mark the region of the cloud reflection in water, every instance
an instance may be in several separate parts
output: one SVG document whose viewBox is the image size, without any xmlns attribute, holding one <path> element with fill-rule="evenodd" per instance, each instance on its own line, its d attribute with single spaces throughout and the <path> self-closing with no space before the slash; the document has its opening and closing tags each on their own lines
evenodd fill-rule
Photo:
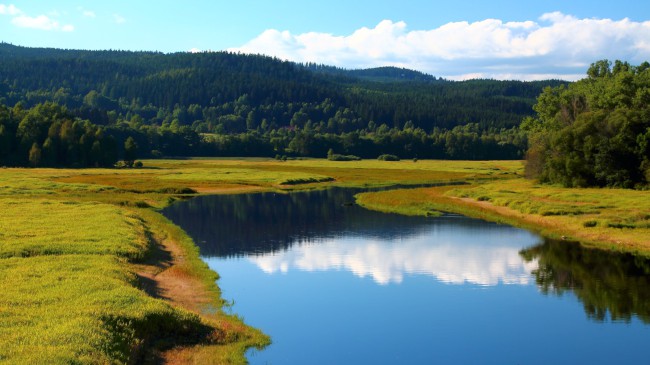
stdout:
<svg viewBox="0 0 650 365">
<path fill-rule="evenodd" d="M 531 280 L 531 272 L 538 266 L 536 261 L 526 263 L 519 254 L 522 242 L 527 246 L 537 243 L 538 238 L 530 233 L 521 231 L 515 238 L 512 231 L 508 232 L 508 241 L 516 241 L 519 245 L 503 244 L 504 237 L 497 231 L 463 233 L 456 229 L 452 236 L 452 232 L 425 232 L 416 236 L 389 240 L 361 237 L 345 237 L 338 239 L 326 239 L 296 243 L 288 249 L 273 253 L 247 257 L 263 271 L 270 274 L 292 270 L 312 271 L 345 270 L 350 271 L 359 277 L 370 276 L 377 284 L 401 283 L 406 275 L 430 275 L 442 283 L 457 284 L 469 283 L 478 285 L 491 286 L 501 283 L 527 285 Z"/>
</svg>

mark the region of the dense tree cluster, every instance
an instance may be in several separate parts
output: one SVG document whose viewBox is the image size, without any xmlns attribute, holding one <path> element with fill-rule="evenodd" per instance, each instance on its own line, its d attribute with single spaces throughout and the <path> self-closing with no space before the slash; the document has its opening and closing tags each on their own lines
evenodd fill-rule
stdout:
<svg viewBox="0 0 650 365">
<path fill-rule="evenodd" d="M 616 61 L 613 66 L 610 61 L 604 60 L 592 64 L 587 73 L 588 77 L 566 87 L 545 88 L 534 108 L 538 116 L 524 120 L 522 128 L 530 132 L 531 145 L 527 158 L 527 171 L 530 176 L 538 177 L 543 182 L 558 183 L 568 187 L 591 186 L 625 187 L 646 186 L 650 180 L 650 65 L 647 61 L 638 66 L 632 66 L 626 62 Z"/>
<path fill-rule="evenodd" d="M 133 138 L 142 157 L 199 155 L 272 156 L 279 155 L 325 157 L 330 147 L 338 153 L 371 158 L 388 153 L 403 157 L 475 159 L 486 158 L 521 158 L 526 147 L 526 137 L 515 129 L 523 117 L 531 115 L 535 98 L 545 86 L 558 86 L 558 81 L 529 82 L 482 80 L 452 82 L 414 71 L 391 67 L 363 70 L 346 70 L 314 64 L 301 65 L 268 57 L 218 52 L 165 54 L 153 52 L 89 51 L 25 48 L 2 43 L 0 47 L 0 102 L 11 106 L 20 103 L 28 108 L 51 101 L 65 107 L 71 116 L 101 126 L 115 137 L 120 148 L 129 136 Z"/>
<path fill-rule="evenodd" d="M 44 103 L 29 109 L 23 109 L 20 103 L 11 109 L 0 105 L 0 164 L 14 166 L 72 166 L 81 167 L 112 166 L 118 158 L 118 150 L 116 141 L 114 137 L 105 133 L 105 129 L 87 121 L 74 118 L 64 107 L 51 103 Z"/>
</svg>

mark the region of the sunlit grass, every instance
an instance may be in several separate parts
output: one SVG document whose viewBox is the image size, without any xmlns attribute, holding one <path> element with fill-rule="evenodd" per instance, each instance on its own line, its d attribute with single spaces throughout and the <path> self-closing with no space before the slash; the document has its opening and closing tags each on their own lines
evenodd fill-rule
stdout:
<svg viewBox="0 0 650 365">
<path fill-rule="evenodd" d="M 173 308 L 162 301 L 149 297 L 135 287 L 135 277 L 126 269 L 123 261 L 107 255 L 62 255 L 57 257 L 47 256 L 1 259 L 0 266 L 0 361 L 13 364 L 127 363 L 144 340 L 178 336 L 196 336 L 202 327 L 199 317 L 188 312 Z"/>
<path fill-rule="evenodd" d="M 281 185 L 283 181 L 301 176 L 292 174 L 301 174 L 318 178 L 326 177 L 333 178 L 336 185 L 351 186 L 382 186 L 394 184 L 425 184 L 434 182 L 457 181 L 509 177 L 524 172 L 520 161 L 458 161 L 422 160 L 415 162 L 407 160 L 399 161 L 387 161 L 369 160 L 340 162 L 321 159 L 307 159 L 283 161 L 252 159 L 210 159 L 204 160 L 194 159 L 185 161 L 144 161 L 147 165 L 162 169 L 175 169 L 181 173 L 176 179 L 191 187 L 192 179 L 198 182 L 210 179 L 210 173 L 219 176 L 219 170 L 230 181 L 267 186 Z M 193 174 L 191 179 L 182 179 L 183 173 L 202 170 L 206 175 Z M 237 172 L 242 172 L 246 176 L 238 176 Z"/>
<path fill-rule="evenodd" d="M 399 212 L 406 207 L 417 207 L 420 214 L 433 210 L 458 213 L 484 219 L 527 227 L 549 236 L 574 240 L 608 249 L 650 254 L 650 196 L 647 192 L 622 189 L 571 189 L 537 184 L 522 178 L 514 178 L 480 182 L 469 186 L 415 189 L 360 194 L 357 199 L 360 204 L 371 209 L 389 212 Z"/>
<path fill-rule="evenodd" d="M 2 215 L 0 222 L 0 363 L 23 364 L 116 363 L 132 363 L 152 346 L 163 348 L 170 345 L 194 344 L 206 359 L 217 359 L 218 363 L 245 363 L 244 352 L 250 346 L 262 346 L 269 341 L 262 333 L 247 326 L 239 319 L 222 311 L 220 294 L 215 282 L 216 276 L 198 256 L 198 250 L 184 232 L 152 210 L 136 208 L 143 206 L 163 206 L 171 201 L 174 192 L 179 190 L 173 182 L 163 181 L 158 170 L 62 169 L 2 169 L 0 176 L 0 208 Z M 174 269 L 178 275 L 197 279 L 211 295 L 210 313 L 198 315 L 160 299 L 154 299 L 139 289 L 140 283 L 134 272 L 137 263 L 148 257 L 152 236 L 170 236 L 183 247 L 183 260 Z M 143 189 L 125 189 L 102 180 L 101 176 L 117 176 Z M 84 181 L 65 181 L 77 178 Z"/>
<path fill-rule="evenodd" d="M 137 217 L 125 210 L 112 205 L 86 202 L 65 201 L 38 199 L 6 199 L 0 199 L 0 207 L 3 213 L 3 218 L 0 222 L 0 257 L 72 254 L 110 254 L 131 259 L 141 259 L 148 248 L 142 223 Z"/>
<path fill-rule="evenodd" d="M 627 189 L 570 189 L 554 186 L 536 184 L 530 180 L 517 179 L 491 182 L 476 187 L 455 189 L 449 192 L 449 196 L 465 197 L 488 202 L 493 205 L 506 208 L 527 215 L 539 217 L 552 229 L 578 240 L 605 243 L 608 247 L 617 249 L 650 251 L 650 194 L 646 191 L 639 191 Z"/>
</svg>

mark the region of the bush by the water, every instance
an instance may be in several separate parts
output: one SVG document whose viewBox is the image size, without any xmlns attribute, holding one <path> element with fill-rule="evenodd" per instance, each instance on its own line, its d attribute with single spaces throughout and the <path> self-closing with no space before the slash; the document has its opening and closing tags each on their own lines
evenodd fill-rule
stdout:
<svg viewBox="0 0 650 365">
<path fill-rule="evenodd" d="M 378 157 L 378 160 L 383 161 L 400 161 L 400 159 L 398 156 L 390 154 L 383 154 Z"/>
</svg>

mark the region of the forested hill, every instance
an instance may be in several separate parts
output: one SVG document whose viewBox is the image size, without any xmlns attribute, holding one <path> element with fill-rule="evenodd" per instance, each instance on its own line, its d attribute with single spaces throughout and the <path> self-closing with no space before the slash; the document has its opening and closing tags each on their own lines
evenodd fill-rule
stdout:
<svg viewBox="0 0 650 365">
<path fill-rule="evenodd" d="M 445 82 L 444 78 L 437 78 L 431 75 L 417 71 L 408 69 L 389 66 L 365 69 L 353 69 L 353 70 L 320 64 L 308 63 L 303 65 L 304 68 L 319 73 L 341 76 L 345 76 L 357 79 L 363 79 L 369 81 L 393 82 L 398 81 L 423 81 L 434 82 L 436 81 Z"/>
<path fill-rule="evenodd" d="M 560 81 L 527 82 L 484 80 L 457 82 L 449 81 L 415 71 L 389 67 L 364 70 L 345 70 L 327 66 L 303 65 L 262 56 L 217 52 L 164 54 L 155 52 L 94 51 L 29 48 L 0 43 L 0 103 L 10 107 L 18 103 L 27 109 L 46 102 L 54 102 L 64 107 L 75 117 L 119 131 L 118 141 L 133 133 L 147 156 L 153 148 L 164 154 L 235 154 L 232 140 L 254 139 L 259 146 L 244 149 L 242 154 L 266 154 L 273 153 L 312 156 L 321 156 L 330 148 L 342 153 L 353 153 L 368 156 L 381 152 L 444 158 L 487 158 L 476 139 L 489 136 L 495 145 L 505 145 L 503 157 L 518 158 L 526 148 L 525 141 L 506 130 L 519 124 L 523 118 L 532 114 L 532 104 L 545 86 L 558 86 Z M 212 139 L 213 148 L 192 151 L 155 145 L 155 141 L 136 135 L 160 131 L 199 133 Z M 463 127 L 456 134 L 471 134 L 471 141 L 463 143 L 441 142 L 449 136 L 442 133 Z M 394 136 L 405 131 L 417 132 L 417 146 Z M 438 147 L 434 148 L 421 138 L 422 134 L 437 140 Z M 311 137 L 289 145 L 297 137 Z M 370 149 L 360 141 L 373 143 Z"/>
</svg>

